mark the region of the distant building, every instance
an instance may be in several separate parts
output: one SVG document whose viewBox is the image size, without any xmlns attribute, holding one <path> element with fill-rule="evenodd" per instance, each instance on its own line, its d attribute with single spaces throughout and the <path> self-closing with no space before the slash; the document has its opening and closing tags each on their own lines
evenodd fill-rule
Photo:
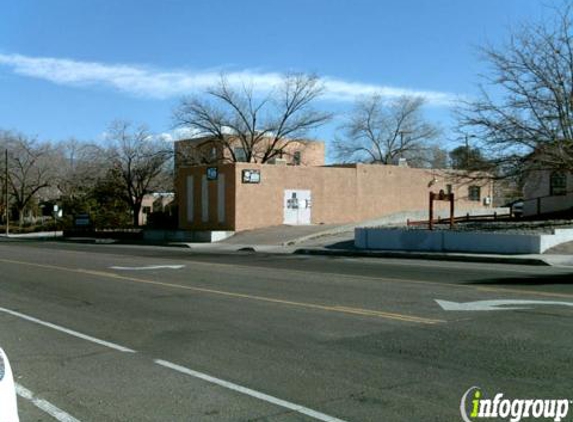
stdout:
<svg viewBox="0 0 573 422">
<path fill-rule="evenodd" d="M 225 140 L 225 145 L 219 140 L 209 137 L 201 137 L 182 140 L 175 143 L 175 152 L 176 168 L 198 165 L 211 164 L 223 164 L 235 161 L 242 162 L 247 162 L 247 153 L 239 138 L 228 135 Z M 251 162 L 262 163 L 265 154 L 271 156 L 267 163 L 272 164 L 315 166 L 325 165 L 325 149 L 324 142 L 313 140 L 281 140 L 272 149 L 273 137 L 263 137 L 254 148 L 254 156 Z M 232 154 L 234 154 L 235 160 L 233 160 Z"/>
<path fill-rule="evenodd" d="M 171 192 L 158 192 L 156 193 L 148 194 L 143 197 L 142 206 L 139 215 L 139 225 L 144 226 L 148 224 L 149 218 L 152 214 L 157 213 L 168 212 L 173 203 L 175 196 L 175 194 Z"/>
<path fill-rule="evenodd" d="M 528 216 L 573 210 L 573 176 L 570 171 L 560 170 L 537 170 L 529 173 L 524 184 L 523 192 L 524 196 L 523 215 Z"/>
</svg>

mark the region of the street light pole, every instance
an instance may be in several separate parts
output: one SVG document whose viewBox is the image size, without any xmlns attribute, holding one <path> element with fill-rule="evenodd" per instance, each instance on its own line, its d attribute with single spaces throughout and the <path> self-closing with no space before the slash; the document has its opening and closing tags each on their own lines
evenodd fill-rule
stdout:
<svg viewBox="0 0 573 422">
<path fill-rule="evenodd" d="M 400 153 L 399 158 L 402 158 L 402 151 L 404 147 L 404 140 L 405 136 L 403 135 L 406 135 L 412 132 L 413 131 L 407 130 L 399 130 L 398 132 L 400 136 Z"/>
</svg>

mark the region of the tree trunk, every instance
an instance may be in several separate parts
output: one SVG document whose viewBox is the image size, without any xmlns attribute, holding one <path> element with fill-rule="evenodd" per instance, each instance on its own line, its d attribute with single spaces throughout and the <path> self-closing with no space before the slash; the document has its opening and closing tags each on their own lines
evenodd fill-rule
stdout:
<svg viewBox="0 0 573 422">
<path fill-rule="evenodd" d="M 132 207 L 133 215 L 133 226 L 135 227 L 139 227 L 139 215 L 142 207 L 142 203 L 139 201 L 135 203 L 134 203 Z"/>
</svg>

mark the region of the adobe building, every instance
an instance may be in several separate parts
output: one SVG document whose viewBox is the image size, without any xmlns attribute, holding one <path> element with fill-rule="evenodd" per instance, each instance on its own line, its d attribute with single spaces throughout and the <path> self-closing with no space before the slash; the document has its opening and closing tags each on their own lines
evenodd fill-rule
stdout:
<svg viewBox="0 0 573 422">
<path fill-rule="evenodd" d="M 169 210 L 175 198 L 175 194 L 171 192 L 154 192 L 156 193 L 147 194 L 143 197 L 141 209 L 139 213 L 138 220 L 139 226 L 143 226 L 147 225 L 150 215 L 160 212 L 165 212 Z"/>
<path fill-rule="evenodd" d="M 573 174 L 567 171 L 559 170 L 540 170 L 529 172 L 526 178 L 523 189 L 523 216 L 528 217 L 537 215 L 548 214 L 566 211 L 570 211 L 573 206 L 573 192 L 570 187 L 573 186 Z"/>
<path fill-rule="evenodd" d="M 184 230 L 217 231 L 239 231 L 284 224 L 334 224 L 358 222 L 404 211 L 428 211 L 429 192 L 454 192 L 457 210 L 490 207 L 493 191 L 492 182 L 484 181 L 467 183 L 447 170 L 421 169 L 390 165 L 364 164 L 334 165 L 298 165 L 243 163 L 216 163 L 209 165 L 187 165 L 180 161 L 176 171 L 176 188 L 179 204 L 179 228 Z M 315 154 L 313 163 L 324 163 L 324 146 L 320 155 L 318 147 L 308 149 Z M 437 203 L 437 209 L 447 209 L 448 203 Z"/>
<path fill-rule="evenodd" d="M 247 151 L 237 137 L 225 136 L 224 142 L 216 141 L 211 137 L 206 136 L 182 140 L 175 142 L 175 167 L 237 162 L 247 162 Z M 267 136 L 260 139 L 253 149 L 251 162 L 266 162 L 274 164 L 313 166 L 321 166 L 325 164 L 325 147 L 324 142 L 320 141 L 300 139 L 292 139 L 278 142 L 272 147 L 273 141 L 272 137 Z M 271 157 L 267 160 L 263 159 L 265 154 L 270 152 Z"/>
</svg>

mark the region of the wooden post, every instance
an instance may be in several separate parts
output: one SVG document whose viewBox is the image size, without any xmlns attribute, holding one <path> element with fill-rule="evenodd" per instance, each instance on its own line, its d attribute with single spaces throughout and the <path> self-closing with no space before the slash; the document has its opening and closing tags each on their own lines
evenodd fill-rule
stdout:
<svg viewBox="0 0 573 422">
<path fill-rule="evenodd" d="M 453 229 L 455 223 L 454 218 L 455 213 L 454 200 L 454 195 L 452 192 L 449 197 L 450 201 L 450 229 Z"/>
<path fill-rule="evenodd" d="M 431 191 L 429 194 L 429 230 L 433 230 L 433 203 L 434 195 Z"/>
</svg>

